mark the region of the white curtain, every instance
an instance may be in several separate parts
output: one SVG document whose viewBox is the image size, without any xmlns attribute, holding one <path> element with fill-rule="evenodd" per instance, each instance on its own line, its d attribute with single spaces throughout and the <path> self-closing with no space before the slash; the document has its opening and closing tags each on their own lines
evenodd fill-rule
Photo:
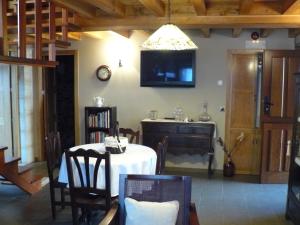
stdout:
<svg viewBox="0 0 300 225">
<path fill-rule="evenodd" d="M 25 164 L 30 163 L 34 161 L 34 132 L 35 134 L 34 125 L 35 121 L 34 120 L 34 102 L 33 95 L 34 91 L 33 72 L 32 67 L 27 66 L 21 67 L 20 65 L 19 70 L 19 107 L 20 135 L 21 157 L 21 162 Z"/>
<path fill-rule="evenodd" d="M 34 136 L 36 135 L 35 130 L 35 125 L 38 121 L 34 121 L 34 89 L 33 68 L 28 66 L 17 66 L 5 64 L 0 64 L 0 146 L 8 146 L 8 149 L 5 153 L 5 157 L 16 156 L 21 158 L 21 164 L 27 164 L 33 162 L 35 154 L 35 144 Z"/>
<path fill-rule="evenodd" d="M 5 64 L 0 64 L 0 146 L 7 146 L 8 148 L 9 149 L 5 151 L 5 156 L 7 157 L 11 157 L 12 155 L 12 150 L 13 146 L 12 141 L 12 132 L 11 113 L 10 86 L 9 65 Z"/>
</svg>

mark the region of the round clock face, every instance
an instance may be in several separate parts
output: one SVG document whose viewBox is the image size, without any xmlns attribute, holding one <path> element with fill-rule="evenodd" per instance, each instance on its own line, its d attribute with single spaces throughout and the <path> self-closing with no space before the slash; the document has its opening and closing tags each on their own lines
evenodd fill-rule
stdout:
<svg viewBox="0 0 300 225">
<path fill-rule="evenodd" d="M 102 81 L 106 81 L 110 79 L 111 75 L 111 71 L 108 66 L 104 65 L 102 65 L 97 69 L 96 74 L 97 78 Z"/>
</svg>

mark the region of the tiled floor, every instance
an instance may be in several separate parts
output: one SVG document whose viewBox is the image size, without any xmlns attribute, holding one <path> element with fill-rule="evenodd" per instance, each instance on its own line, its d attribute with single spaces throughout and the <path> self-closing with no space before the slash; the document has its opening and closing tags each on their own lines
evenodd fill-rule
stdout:
<svg viewBox="0 0 300 225">
<path fill-rule="evenodd" d="M 209 180 L 205 174 L 193 176 L 192 195 L 192 199 L 196 204 L 199 218 L 201 225 L 292 225 L 284 218 L 286 199 L 287 185 L 266 185 L 258 184 L 253 177 L 237 176 L 233 179 L 225 179 L 220 175 L 215 175 Z M 25 194 L 17 188 L 13 186 L 0 184 L 0 224 L 11 225 L 71 225 L 71 213 L 68 208 L 58 213 L 58 217 L 56 221 L 52 221 L 51 215 L 48 185 L 42 191 L 31 197 Z"/>
<path fill-rule="evenodd" d="M 193 177 L 192 194 L 192 198 L 196 203 L 199 219 L 202 225 L 290 225 L 291 223 L 285 220 L 285 210 L 287 190 L 287 185 L 271 184 L 259 184 L 255 178 L 250 176 L 235 176 L 234 179 L 230 178 L 224 178 L 220 175 L 215 175 L 214 179 L 209 179 L 205 176 L 198 177 Z"/>
</svg>

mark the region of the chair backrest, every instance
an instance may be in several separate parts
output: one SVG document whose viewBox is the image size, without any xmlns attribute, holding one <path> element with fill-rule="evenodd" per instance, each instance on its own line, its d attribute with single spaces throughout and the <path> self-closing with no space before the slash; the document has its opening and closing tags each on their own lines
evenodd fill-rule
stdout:
<svg viewBox="0 0 300 225">
<path fill-rule="evenodd" d="M 71 197 L 71 201 L 78 196 L 86 195 L 91 194 L 96 194 L 106 199 L 106 207 L 110 207 L 111 203 L 110 172 L 110 153 L 106 152 L 102 154 L 92 149 L 85 150 L 80 148 L 74 151 L 66 150 L 66 160 L 69 184 Z M 101 168 L 100 164 L 103 159 L 105 166 L 103 177 L 104 175 L 105 187 L 104 189 L 99 187 L 100 176 L 102 175 L 100 170 Z"/>
<path fill-rule="evenodd" d="M 54 171 L 60 167 L 62 153 L 60 137 L 60 133 L 58 132 L 50 132 L 47 136 L 45 142 L 46 156 L 48 172 L 50 182 L 52 182 L 54 178 Z"/>
<path fill-rule="evenodd" d="M 158 143 L 156 151 L 157 155 L 156 173 L 157 174 L 162 174 L 165 168 L 166 155 L 168 146 L 168 136 L 164 136 L 161 142 Z"/>
<path fill-rule="evenodd" d="M 139 137 L 140 133 L 138 129 L 138 131 L 135 131 L 130 128 L 119 128 L 120 135 L 121 133 L 124 137 L 128 137 L 129 139 L 129 143 L 133 143 L 133 142 L 135 138 L 135 143 L 138 144 L 139 144 Z"/>
<path fill-rule="evenodd" d="M 177 176 L 155 175 L 131 175 L 123 174 L 120 175 L 119 194 L 120 225 L 124 225 L 125 223 L 126 213 L 124 201 L 125 198 L 128 197 L 132 198 L 138 201 L 162 202 L 176 200 L 179 202 L 179 210 L 176 225 L 189 225 L 189 212 L 191 200 L 191 177 L 187 176 Z"/>
</svg>

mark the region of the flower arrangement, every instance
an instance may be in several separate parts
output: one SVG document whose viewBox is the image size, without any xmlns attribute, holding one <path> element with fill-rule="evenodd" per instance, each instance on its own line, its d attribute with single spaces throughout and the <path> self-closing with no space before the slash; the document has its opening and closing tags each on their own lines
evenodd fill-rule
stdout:
<svg viewBox="0 0 300 225">
<path fill-rule="evenodd" d="M 229 177 L 234 175 L 235 170 L 235 166 L 233 162 L 232 161 L 232 157 L 233 153 L 237 150 L 237 148 L 239 145 L 245 138 L 244 132 L 241 132 L 239 136 L 237 137 L 233 146 L 231 150 L 228 150 L 225 145 L 223 140 L 220 136 L 217 140 L 217 143 L 221 146 L 225 154 L 226 154 L 227 160 L 224 164 L 223 172 L 224 176 L 229 176 Z"/>
</svg>

